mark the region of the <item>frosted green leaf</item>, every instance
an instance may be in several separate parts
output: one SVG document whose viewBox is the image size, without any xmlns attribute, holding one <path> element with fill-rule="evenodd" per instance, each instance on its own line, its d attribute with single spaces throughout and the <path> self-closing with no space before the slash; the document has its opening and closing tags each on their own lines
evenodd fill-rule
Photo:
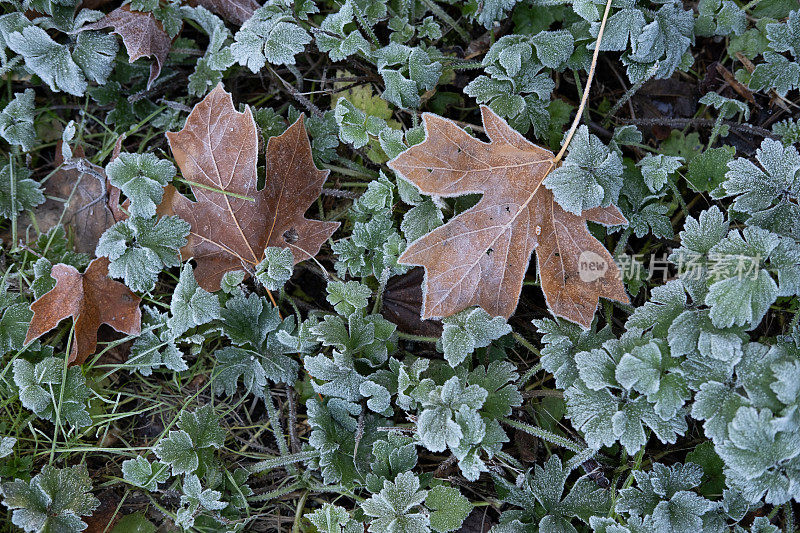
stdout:
<svg viewBox="0 0 800 533">
<path fill-rule="evenodd" d="M 472 309 L 467 309 L 455 315 L 443 319 L 442 347 L 445 358 L 452 367 L 457 367 L 477 348 L 486 347 L 493 341 L 511 332 L 511 328 L 503 317 L 492 317 L 480 307 Z"/>
<path fill-rule="evenodd" d="M 668 78 L 678 69 L 688 69 L 693 59 L 687 52 L 693 40 L 694 18 L 692 11 L 682 9 L 683 5 L 677 2 L 665 4 L 655 12 L 653 21 L 643 26 L 631 43 L 631 50 L 622 56 L 622 61 L 627 67 L 628 76 L 631 82 L 642 81 L 652 76 L 658 79 Z"/>
<path fill-rule="evenodd" d="M 294 319 L 290 317 L 281 321 L 278 310 L 262 298 L 252 294 L 247 297 L 240 295 L 228 300 L 225 307 L 221 312 L 222 324 L 222 331 L 232 342 L 241 347 L 227 347 L 214 352 L 219 372 L 215 380 L 214 387 L 216 394 L 232 395 L 236 392 L 238 380 L 242 380 L 247 393 L 252 393 L 259 397 L 263 397 L 264 389 L 268 379 L 274 382 L 293 383 L 296 379 L 299 365 L 295 360 L 285 355 L 297 351 L 297 347 L 289 346 L 280 340 L 282 335 L 288 335 L 295 330 Z M 298 335 L 303 336 L 302 330 Z"/>
<path fill-rule="evenodd" d="M 0 485 L 4 506 L 13 511 L 10 522 L 27 532 L 49 532 L 56 533 L 79 532 L 84 530 L 89 526 L 79 517 L 91 515 L 101 502 L 91 494 L 92 484 L 85 465 L 83 464 L 61 469 L 46 464 L 39 473 L 28 482 L 18 479 Z"/>
<path fill-rule="evenodd" d="M 540 32 L 531 38 L 531 42 L 535 48 L 539 60 L 544 66 L 555 69 L 560 67 L 569 60 L 574 48 L 574 39 L 571 33 L 565 30 L 558 31 L 544 31 Z"/>
<path fill-rule="evenodd" d="M 644 180 L 648 187 L 653 192 L 657 192 L 667 183 L 668 177 L 676 172 L 683 165 L 683 157 L 671 156 L 662 154 L 654 155 L 649 154 L 637 163 L 641 170 Z"/>
<path fill-rule="evenodd" d="M 481 408 L 488 395 L 487 391 L 477 385 L 466 385 L 455 375 L 440 386 L 435 387 L 422 402 L 423 409 L 418 418 L 417 427 L 422 444 L 429 450 L 436 452 L 444 451 L 448 447 L 453 448 L 458 447 L 464 432 L 455 419 L 456 412 L 463 407 L 469 410 L 476 410 Z"/>
<path fill-rule="evenodd" d="M 737 211 L 750 214 L 749 223 L 768 229 L 780 235 L 793 236 L 796 240 L 800 235 L 800 208 L 797 203 L 800 193 L 800 155 L 794 146 L 784 147 L 780 141 L 765 139 L 755 154 L 760 167 L 745 158 L 738 158 L 727 164 L 729 169 L 721 186 L 724 196 L 736 196 L 732 206 Z"/>
<path fill-rule="evenodd" d="M 699 103 L 708 105 L 718 110 L 720 116 L 724 119 L 731 118 L 741 113 L 746 121 L 750 116 L 749 108 L 746 103 L 733 99 L 722 96 L 714 92 L 709 92 L 699 99 Z"/>
<path fill-rule="evenodd" d="M 188 262 L 182 267 L 178 285 L 175 288 L 170 306 L 172 316 L 169 320 L 169 326 L 174 336 L 178 337 L 193 327 L 205 324 L 220 317 L 220 304 L 217 296 L 204 290 L 198 285 L 191 266 Z"/>
<path fill-rule="evenodd" d="M 362 398 L 361 385 L 366 382 L 366 378 L 360 375 L 355 369 L 351 361 L 340 353 L 334 351 L 333 360 L 322 354 L 314 356 L 307 356 L 304 360 L 305 369 L 311 377 L 322 382 L 322 384 L 312 380 L 311 384 L 315 392 L 327 396 L 331 396 L 349 401 L 358 401 Z"/>
<path fill-rule="evenodd" d="M 172 340 L 165 334 L 163 339 L 151 331 L 147 331 L 139 336 L 134 342 L 126 366 L 144 376 L 152 375 L 152 370 L 163 366 L 175 372 L 180 372 L 189 368 L 181 352 Z"/>
<path fill-rule="evenodd" d="M 340 316 L 328 315 L 318 324 L 310 328 L 311 333 L 317 336 L 317 340 L 326 346 L 332 346 L 342 353 L 355 360 L 361 360 L 373 368 L 382 364 L 387 360 L 390 351 L 395 351 L 396 337 L 395 333 L 396 325 L 385 319 L 380 315 L 372 315 L 362 316 L 358 313 L 353 313 L 347 319 L 347 324 Z"/>
<path fill-rule="evenodd" d="M 695 397 L 695 401 L 692 407 L 692 416 L 696 419 L 705 421 L 704 426 L 706 436 L 712 439 L 715 443 L 722 442 L 728 436 L 728 422 L 733 419 L 738 409 L 748 404 L 747 399 L 732 390 L 729 386 L 713 381 L 709 381 L 701 386 Z"/>
<path fill-rule="evenodd" d="M 510 415 L 513 408 L 522 405 L 522 397 L 518 390 L 516 383 L 518 376 L 515 365 L 507 361 L 493 361 L 487 366 L 478 366 L 468 375 L 467 382 L 471 385 L 477 385 L 487 391 L 487 397 L 480 412 L 483 417 L 490 419 L 497 420 Z"/>
<path fill-rule="evenodd" d="M 357 310 L 361 310 L 366 308 L 368 304 L 368 299 L 372 295 L 372 291 L 366 286 L 358 282 L 354 281 L 343 282 L 339 281 L 329 281 L 326 290 L 328 294 L 326 299 L 334 308 L 339 315 L 348 316 Z"/>
<path fill-rule="evenodd" d="M 153 449 L 154 453 L 158 456 L 159 460 L 171 466 L 172 471 L 172 475 L 176 475 L 193 472 L 199 467 L 199 459 L 191 438 L 187 432 L 182 431 L 169 431 L 169 435 L 161 439 Z"/>
<path fill-rule="evenodd" d="M 532 471 L 525 473 L 520 486 L 514 485 L 501 478 L 495 477 L 498 493 L 504 501 L 530 512 L 536 506 L 536 502 L 544 508 L 545 515 L 539 523 L 539 531 L 566 532 L 573 533 L 577 531 L 571 523 L 573 516 L 587 523 L 591 516 L 607 514 L 609 506 L 609 494 L 587 478 L 581 478 L 565 492 L 566 482 L 571 470 L 563 464 L 557 455 L 551 455 L 543 466 L 536 465 Z"/>
<path fill-rule="evenodd" d="M 308 32 L 293 22 L 293 18 L 275 3 L 269 3 L 257 9 L 234 36 L 234 42 L 230 48 L 233 59 L 241 65 L 249 68 L 252 72 L 257 73 L 268 63 L 275 65 L 295 65 L 295 56 L 303 51 L 305 47 L 312 39 Z"/>
<path fill-rule="evenodd" d="M 256 267 L 255 278 L 268 290 L 279 290 L 283 288 L 285 284 L 292 276 L 294 264 L 293 254 L 289 248 L 273 247 L 267 247 L 264 252 L 264 258 Z"/>
<path fill-rule="evenodd" d="M 167 160 L 161 160 L 151 153 L 134 154 L 130 153 L 123 153 L 106 166 L 106 174 L 111 184 L 121 189 L 126 196 L 131 199 L 130 212 L 133 216 L 146 217 L 151 217 L 155 215 L 157 205 L 161 203 L 164 188 L 176 174 L 176 170 L 173 164 Z"/>
<path fill-rule="evenodd" d="M 136 458 L 123 461 L 122 466 L 123 479 L 133 485 L 144 489 L 151 492 L 158 490 L 158 484 L 166 482 L 170 476 L 168 466 L 158 462 L 151 463 L 142 456 L 137 456 Z"/>
<path fill-rule="evenodd" d="M 491 28 L 495 21 L 502 20 L 506 17 L 507 12 L 513 8 L 517 4 L 519 0 L 485 0 L 481 5 L 476 14 L 472 15 L 477 21 L 487 29 Z"/>
<path fill-rule="evenodd" d="M 379 71 L 385 83 L 385 89 L 381 96 L 386 100 L 400 108 L 413 109 L 417 108 L 420 103 L 420 98 L 418 93 L 417 84 L 414 80 L 406 78 L 399 70 L 386 68 Z"/>
<path fill-rule="evenodd" d="M 430 525 L 433 530 L 440 533 L 445 533 L 457 530 L 462 524 L 471 511 L 473 507 L 469 500 L 463 496 L 457 488 L 443 485 L 437 485 L 430 490 L 425 500 L 425 506 L 432 511 L 430 515 Z"/>
<path fill-rule="evenodd" d="M 341 97 L 337 102 L 335 109 L 335 115 L 336 121 L 339 126 L 339 136 L 342 141 L 353 145 L 354 148 L 361 148 L 368 143 L 371 135 L 377 137 L 387 126 L 384 120 L 376 116 L 368 115 L 345 98 Z"/>
<path fill-rule="evenodd" d="M 427 491 L 419 490 L 420 486 L 419 480 L 413 472 L 406 472 L 398 475 L 394 481 L 385 481 L 382 490 L 360 504 L 365 515 L 373 518 L 369 522 L 369 532 L 374 533 L 428 533 L 430 524 L 429 517 L 418 509 L 424 501 L 428 493 Z"/>
<path fill-rule="evenodd" d="M 322 507 L 311 513 L 307 513 L 305 516 L 320 533 L 363 533 L 363 527 L 351 518 L 347 510 L 342 507 L 328 503 L 323 503 Z"/>
<path fill-rule="evenodd" d="M 754 227 L 747 227 L 741 233 L 737 230 L 731 231 L 726 239 L 722 240 L 709 251 L 709 258 L 712 262 L 711 283 L 704 302 L 711 307 L 710 317 L 714 325 L 718 327 L 745 326 L 756 327 L 778 295 L 778 286 L 763 265 L 779 243 L 779 238 L 765 229 Z"/>
<path fill-rule="evenodd" d="M 800 142 L 800 120 L 785 119 L 786 120 L 773 124 L 772 129 L 773 134 L 777 135 L 785 146 L 789 146 Z"/>
<path fill-rule="evenodd" d="M 699 15 L 695 24 L 695 32 L 697 36 L 709 37 L 716 35 L 720 36 L 737 35 L 741 35 L 747 27 L 746 13 L 740 7 L 730 0 L 701 0 L 698 4 L 698 9 Z"/>
<path fill-rule="evenodd" d="M 186 244 L 190 225 L 176 216 L 170 216 L 159 219 L 152 218 L 132 217 L 115 224 L 106 230 L 99 240 L 96 252 L 97 256 L 106 256 L 110 258 L 109 275 L 114 278 L 124 279 L 125 284 L 134 291 L 145 292 L 154 289 L 156 279 L 163 268 L 180 265 L 178 250 Z"/>
<path fill-rule="evenodd" d="M 26 152 L 33 147 L 36 140 L 36 133 L 34 127 L 35 94 L 34 90 L 29 88 L 23 92 L 14 94 L 14 99 L 6 105 L 0 114 L 0 136 L 10 144 L 21 146 Z"/>
<path fill-rule="evenodd" d="M 28 303 L 14 303 L 2 310 L 2 316 L 0 319 L 0 355 L 19 350 L 23 347 L 28 327 L 33 315 L 29 308 Z"/>
<path fill-rule="evenodd" d="M 181 503 L 182 507 L 178 510 L 176 524 L 185 529 L 191 528 L 194 524 L 197 513 L 202 510 L 209 511 L 219 511 L 227 507 L 228 503 L 221 500 L 222 494 L 218 491 L 210 489 L 203 489 L 199 479 L 195 474 L 185 476 L 182 488 L 183 493 L 181 497 Z"/>
<path fill-rule="evenodd" d="M 725 474 L 730 486 L 740 491 L 750 502 L 754 503 L 763 497 L 767 503 L 779 505 L 798 495 L 796 485 L 793 480 L 798 468 L 800 451 L 800 435 L 783 419 L 775 418 L 770 410 L 766 409 L 759 411 L 750 407 L 741 407 L 729 425 L 729 438 L 715 449 L 726 464 Z"/>
<path fill-rule="evenodd" d="M 692 158 L 687 167 L 687 171 L 685 177 L 692 189 L 698 192 L 708 192 L 716 190 L 719 185 L 725 180 L 725 174 L 728 168 L 728 164 L 732 161 L 735 154 L 735 149 L 730 146 L 723 146 L 718 148 L 711 148 Z"/>
<path fill-rule="evenodd" d="M 334 11 L 325 18 L 320 26 L 321 31 L 315 34 L 316 44 L 320 51 L 328 54 L 331 61 L 340 61 L 359 52 L 370 53 L 370 44 L 357 29 L 345 33 L 345 26 L 353 21 L 354 15 L 353 11 L 352 0 L 348 0 L 338 10 Z"/>
<path fill-rule="evenodd" d="M 47 357 L 35 365 L 23 359 L 15 359 L 13 365 L 13 375 L 15 384 L 19 387 L 19 397 L 23 406 L 32 411 L 40 418 L 55 422 L 57 410 L 61 421 L 65 421 L 75 429 L 91 425 L 91 419 L 86 409 L 86 402 L 91 395 L 79 366 L 71 367 L 64 372 L 64 360 L 54 357 Z"/>
<path fill-rule="evenodd" d="M 603 342 L 614 336 L 611 330 L 607 327 L 598 332 L 583 329 L 579 326 L 563 320 L 540 319 L 532 321 L 542 335 L 541 362 L 545 370 L 553 374 L 557 388 L 565 390 L 573 385 L 578 377 L 578 371 L 575 364 L 575 354 L 601 346 Z"/>
<path fill-rule="evenodd" d="M 224 293 L 231 295 L 239 294 L 241 284 L 244 280 L 246 274 L 244 270 L 227 271 L 223 276 L 221 282 L 221 287 Z"/>
<path fill-rule="evenodd" d="M 390 416 L 393 412 L 390 406 L 390 402 L 391 394 L 388 389 L 384 386 L 371 380 L 367 380 L 360 383 L 359 388 L 359 392 L 360 396 L 367 399 L 366 404 L 369 409 L 374 412 L 383 414 L 385 416 Z"/>
<path fill-rule="evenodd" d="M 676 265 L 685 288 L 695 301 L 703 301 L 707 292 L 707 285 L 711 263 L 708 256 L 711 249 L 725 237 L 728 232 L 728 225 L 722 212 L 716 205 L 702 212 L 698 218 L 687 216 L 684 228 L 679 234 L 681 241 L 681 247 L 673 251 L 668 260 Z"/>
<path fill-rule="evenodd" d="M 17 439 L 13 437 L 2 437 L 0 440 L 0 458 L 7 457 L 13 453 L 13 448 L 17 441 Z"/>
<path fill-rule="evenodd" d="M 191 437 L 194 447 L 199 449 L 211 447 L 215 448 L 219 448 L 224 444 L 225 438 L 225 432 L 220 426 L 219 416 L 215 412 L 212 404 L 207 404 L 192 412 L 184 411 L 180 414 L 180 418 L 177 425 Z"/>
<path fill-rule="evenodd" d="M 767 50 L 763 55 L 765 61 L 758 64 L 751 75 L 748 85 L 750 89 L 758 91 L 766 91 L 770 89 L 774 89 L 778 96 L 783 97 L 791 90 L 800 87 L 800 65 L 796 62 L 790 61 L 783 56 Z"/>
<path fill-rule="evenodd" d="M 646 23 L 645 17 L 640 9 L 625 8 L 616 12 L 608 18 L 601 45 L 600 51 L 626 51 L 636 44 L 636 40 Z M 591 35 L 596 38 L 600 25 L 599 21 L 593 21 L 591 27 Z M 596 43 L 591 43 L 587 48 L 593 51 L 596 47 Z"/>
<path fill-rule="evenodd" d="M 73 58 L 83 71 L 87 78 L 101 85 L 105 84 L 113 69 L 113 65 L 118 49 L 117 39 L 112 35 L 96 31 L 83 31 L 78 33 L 75 47 L 72 53 Z"/>
<path fill-rule="evenodd" d="M 567 415 L 572 421 L 573 425 L 583 433 L 589 447 L 596 449 L 613 444 L 617 439 L 612 427 L 612 419 L 618 408 L 618 400 L 611 395 L 607 390 L 594 391 L 579 382 L 578 384 L 566 390 L 564 394 L 567 404 Z"/>
<path fill-rule="evenodd" d="M 373 493 L 379 493 L 383 485 L 383 481 L 392 480 L 400 473 L 412 470 L 416 465 L 418 460 L 415 443 L 412 438 L 403 435 L 398 432 L 388 432 L 386 440 L 378 440 L 374 442 L 372 449 L 373 460 L 370 464 L 370 471 L 366 477 L 366 485 L 368 490 Z"/>
<path fill-rule="evenodd" d="M 800 11 L 796 10 L 790 13 L 788 19 L 782 23 L 774 23 L 766 25 L 767 37 L 770 42 L 770 48 L 776 52 L 782 52 L 789 51 L 796 59 L 800 59 Z"/>
<path fill-rule="evenodd" d="M 618 154 L 609 150 L 596 136 L 589 134 L 588 127 L 582 125 L 577 131 L 570 145 L 570 150 L 562 166 L 552 171 L 542 183 L 551 190 L 560 206 L 567 211 L 578 215 L 585 210 L 600 206 L 606 207 L 617 201 L 622 185 L 622 162 Z"/>
<path fill-rule="evenodd" d="M 10 218 L 23 211 L 32 209 L 45 201 L 44 195 L 38 182 L 30 178 L 32 172 L 25 167 L 21 167 L 17 164 L 0 160 L 0 205 L 0 217 Z"/>
<path fill-rule="evenodd" d="M 435 88 L 442 73 L 442 66 L 441 62 L 432 60 L 427 52 L 418 47 L 412 50 L 408 58 L 408 67 L 409 77 L 416 82 L 420 89 L 425 90 L 431 90 Z"/>
<path fill-rule="evenodd" d="M 643 330 L 652 329 L 654 336 L 663 338 L 674 321 L 686 309 L 687 299 L 685 290 L 680 280 L 670 280 L 664 285 L 653 288 L 649 300 L 635 310 L 626 323 L 626 328 L 636 327 Z"/>
<path fill-rule="evenodd" d="M 444 217 L 440 208 L 429 199 L 426 199 L 408 211 L 403 217 L 400 228 L 409 243 L 432 231 L 443 224 Z"/>
<path fill-rule="evenodd" d="M 628 389 L 633 389 L 647 396 L 648 400 L 654 404 L 652 409 L 664 420 L 669 420 L 676 416 L 678 411 L 690 397 L 688 388 L 678 368 L 678 361 L 662 350 L 658 343 L 652 341 L 646 345 L 636 347 L 629 353 L 624 354 L 620 360 L 616 370 L 616 377 L 622 386 Z"/>
<path fill-rule="evenodd" d="M 87 83 L 81 70 L 74 60 L 66 46 L 61 45 L 56 42 L 42 29 L 36 26 L 28 26 L 20 31 L 12 33 L 6 36 L 6 43 L 12 50 L 24 57 L 26 67 L 38 76 L 55 92 L 63 91 L 76 96 L 83 96 L 87 87 Z"/>
</svg>

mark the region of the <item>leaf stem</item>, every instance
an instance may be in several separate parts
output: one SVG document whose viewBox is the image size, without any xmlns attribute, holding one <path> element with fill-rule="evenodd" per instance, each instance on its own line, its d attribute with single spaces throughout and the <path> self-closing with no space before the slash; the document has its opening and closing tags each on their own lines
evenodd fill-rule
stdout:
<svg viewBox="0 0 800 533">
<path fill-rule="evenodd" d="M 516 429 L 523 431 L 541 439 L 579 454 L 583 453 L 586 449 L 577 443 L 569 439 L 563 437 L 539 427 L 513 420 L 505 417 L 502 422 Z"/>
<path fill-rule="evenodd" d="M 225 195 L 254 202 L 255 202 L 255 198 L 227 191 L 214 187 L 182 178 L 175 177 L 174 180 L 182 183 L 219 193 Z"/>
<path fill-rule="evenodd" d="M 553 160 L 554 165 L 558 163 L 563 157 L 581 121 L 582 115 L 587 102 L 596 67 L 598 60 L 601 42 L 611 6 L 611 0 L 607 0 L 604 13 L 602 18 L 588 75 L 586 84 L 580 104 L 572 124 L 563 144 L 560 150 Z"/>
</svg>

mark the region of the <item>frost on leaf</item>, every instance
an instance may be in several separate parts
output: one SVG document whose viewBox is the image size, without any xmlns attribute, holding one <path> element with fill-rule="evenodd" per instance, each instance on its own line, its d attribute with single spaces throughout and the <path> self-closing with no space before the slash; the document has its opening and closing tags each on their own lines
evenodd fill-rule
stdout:
<svg viewBox="0 0 800 533">
<path fill-rule="evenodd" d="M 168 435 L 160 440 L 153 450 L 161 461 L 171 466 L 173 475 L 193 472 L 198 469 L 205 459 L 209 450 L 219 448 L 224 444 L 226 432 L 220 425 L 220 420 L 209 403 L 193 412 L 183 411 L 177 424 L 179 431 L 169 431 Z"/>
<path fill-rule="evenodd" d="M 543 467 L 538 465 L 531 471 L 526 472 L 521 478 L 521 483 L 517 486 L 498 476 L 493 477 L 498 495 L 502 501 L 523 509 L 523 511 L 506 511 L 508 518 L 501 516 L 501 522 L 512 517 L 519 521 L 521 527 L 524 524 L 532 528 L 538 523 L 539 531 L 551 531 L 574 532 L 576 528 L 571 524 L 573 517 L 587 523 L 592 515 L 602 515 L 607 513 L 610 505 L 608 492 L 586 477 L 580 478 L 565 492 L 566 482 L 571 470 L 554 454 L 547 461 Z M 540 518 L 537 512 L 540 506 L 545 510 L 545 516 Z M 519 531 L 528 531 L 520 528 Z"/>
<path fill-rule="evenodd" d="M 427 273 L 422 318 L 450 316 L 473 305 L 479 305 L 491 315 L 509 317 L 515 310 L 531 254 L 536 250 L 543 291 L 552 313 L 589 328 L 600 297 L 628 302 L 618 269 L 607 250 L 587 231 L 586 222 L 590 220 L 609 225 L 623 225 L 627 222 L 615 206 L 591 209 L 577 216 L 562 209 L 542 182 L 554 166 L 552 153 L 527 141 L 491 110 L 482 106 L 483 123 L 491 142 L 485 143 L 473 138 L 451 121 L 428 113 L 424 115 L 426 141 L 410 148 L 388 163 L 391 168 L 413 183 L 425 194 L 448 197 L 477 193 L 484 195 L 478 204 L 410 244 L 398 261 L 403 264 L 424 266 Z"/>
<path fill-rule="evenodd" d="M 441 342 L 445 358 L 452 367 L 456 368 L 470 355 L 478 348 L 486 347 L 493 341 L 511 332 L 511 328 L 502 317 L 492 317 L 481 308 L 476 308 L 471 310 L 466 310 L 443 320 L 443 331 Z"/>
<path fill-rule="evenodd" d="M 159 483 L 163 483 L 167 481 L 170 475 L 168 467 L 162 463 L 158 462 L 152 463 L 140 455 L 135 458 L 123 461 L 122 468 L 123 478 L 128 482 L 151 492 L 157 491 Z"/>
<path fill-rule="evenodd" d="M 25 210 L 32 209 L 46 201 L 38 182 L 30 178 L 32 173 L 28 168 L 0 159 L 0 218 L 11 218 Z"/>
<path fill-rule="evenodd" d="M 82 274 L 72 266 L 61 264 L 54 265 L 50 275 L 56 280 L 56 287 L 45 294 L 30 306 L 34 314 L 27 332 L 26 344 L 56 327 L 64 319 L 72 316 L 75 332 L 69 362 L 73 364 L 81 364 L 95 352 L 97 341 L 97 331 L 101 324 L 106 324 L 118 331 L 130 335 L 139 335 L 141 324 L 140 298 L 131 292 L 125 285 L 108 278 L 108 259 L 98 258 L 91 262 L 86 271 Z"/>
<path fill-rule="evenodd" d="M 393 531 L 399 533 L 424 533 L 429 531 L 430 520 L 420 507 L 424 501 L 428 492 L 420 489 L 420 481 L 413 472 L 406 472 L 398 475 L 394 481 L 384 481 L 384 486 L 381 491 L 362 503 L 361 507 L 365 515 L 372 518 L 369 522 L 369 532 L 374 533 Z"/>
<path fill-rule="evenodd" d="M 105 231 L 98 242 L 95 252 L 99 256 L 109 257 L 110 262 L 108 267 L 109 275 L 115 278 L 122 278 L 127 286 L 136 291 L 144 292 L 153 290 L 159 274 L 164 267 L 178 266 L 180 262 L 177 250 L 187 242 L 186 237 L 189 230 L 189 224 L 176 216 L 166 216 L 161 218 L 132 217 L 117 223 Z"/>
<path fill-rule="evenodd" d="M 45 193 L 49 197 L 42 206 L 43 210 L 52 210 L 60 215 L 63 209 L 62 221 L 66 229 L 72 230 L 75 235 L 75 249 L 79 252 L 93 255 L 100 238 L 107 228 L 126 216 L 119 208 L 119 191 L 109 185 L 103 168 L 92 164 L 85 157 L 84 149 L 80 146 L 76 147 L 73 152 L 74 167 L 64 168 L 64 159 L 60 142 L 55 151 L 55 164 L 57 169 L 45 184 Z"/>
<path fill-rule="evenodd" d="M 14 382 L 19 389 L 19 395 L 21 403 L 41 418 L 55 422 L 57 417 L 75 428 L 85 427 L 91 425 L 91 419 L 86 409 L 86 401 L 89 397 L 90 393 L 80 368 L 72 367 L 64 374 L 63 369 L 64 363 L 62 358 L 47 357 L 35 365 L 23 359 L 15 360 L 13 366 Z M 52 355 L 52 348 L 48 352 Z"/>
<path fill-rule="evenodd" d="M 27 151 L 32 148 L 36 140 L 36 133 L 34 127 L 34 104 L 35 94 L 34 90 L 30 88 L 21 93 L 16 93 L 13 100 L 0 112 L 0 137 L 4 138 L 8 143 L 20 146 Z"/>
<path fill-rule="evenodd" d="M 240 25 L 252 17 L 253 13 L 258 9 L 259 3 L 254 0 L 197 0 L 198 4 L 234 23 Z"/>
<path fill-rule="evenodd" d="M 121 36 L 131 62 L 141 57 L 153 57 L 155 62 L 150 65 L 150 74 L 147 85 L 148 90 L 159 75 L 168 55 L 171 45 L 171 40 L 161 23 L 152 13 L 132 10 L 128 5 L 116 9 L 97 22 L 84 26 L 82 30 L 113 27 L 115 33 Z"/>
<path fill-rule="evenodd" d="M 761 168 L 745 158 L 738 158 L 728 163 L 729 169 L 721 186 L 724 196 L 734 196 L 733 209 L 751 215 L 747 223 L 759 226 L 779 234 L 800 238 L 800 207 L 797 202 L 800 197 L 800 155 L 794 146 L 783 146 L 781 142 L 766 138 L 756 152 L 756 158 Z"/>
<path fill-rule="evenodd" d="M 195 106 L 181 131 L 167 134 L 170 146 L 185 179 L 198 183 L 191 188 L 196 200 L 192 201 L 179 193 L 172 197 L 172 206 L 175 213 L 191 224 L 188 244 L 181 250 L 184 258 L 193 257 L 197 263 L 195 274 L 201 287 L 212 292 L 219 290 L 222 277 L 228 271 L 254 268 L 263 258 L 264 250 L 270 246 L 291 249 L 295 263 L 311 258 L 339 226 L 339 222 L 325 222 L 306 219 L 303 214 L 319 194 L 329 171 L 319 171 L 313 164 L 310 144 L 301 117 L 282 135 L 270 138 L 267 149 L 265 188 L 258 191 L 256 169 L 258 146 L 258 136 L 251 110 L 240 113 L 234 109 L 231 96 L 219 84 L 205 99 Z"/>
<path fill-rule="evenodd" d="M 106 166 L 106 174 L 110 183 L 121 190 L 131 201 L 129 208 L 130 214 L 134 216 L 151 217 L 156 215 L 157 206 L 161 203 L 164 192 L 164 188 L 175 175 L 175 169 L 171 162 L 164 160 L 159 160 L 154 154 L 148 153 L 139 154 L 123 153 Z"/>
<path fill-rule="evenodd" d="M 8 509 L 13 510 L 11 522 L 27 532 L 45 531 L 54 532 L 82 531 L 89 526 L 79 517 L 91 515 L 101 502 L 91 494 L 92 484 L 85 465 L 79 465 L 61 469 L 46 464 L 40 473 L 28 482 L 19 479 L 5 483 L 0 486 L 3 497 L 3 503 Z"/>
</svg>

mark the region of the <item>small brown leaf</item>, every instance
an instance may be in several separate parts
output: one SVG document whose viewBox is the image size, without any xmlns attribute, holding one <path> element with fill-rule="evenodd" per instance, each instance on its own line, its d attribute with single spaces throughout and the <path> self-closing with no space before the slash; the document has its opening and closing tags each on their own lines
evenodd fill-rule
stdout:
<svg viewBox="0 0 800 533">
<path fill-rule="evenodd" d="M 231 22 L 235 24 L 240 25 L 247 21 L 260 6 L 255 0 L 197 0 L 189 1 L 190 5 L 200 5 Z"/>
<path fill-rule="evenodd" d="M 171 46 L 171 39 L 159 21 L 150 13 L 131 10 L 130 6 L 126 5 L 116 9 L 97 22 L 83 26 L 84 30 L 114 27 L 113 33 L 120 35 L 126 48 L 131 63 L 141 57 L 153 57 L 155 62 L 151 64 L 147 88 L 149 89 L 153 82 L 158 76 L 165 62 Z"/>
<path fill-rule="evenodd" d="M 258 191 L 256 168 L 258 152 L 258 135 L 250 108 L 241 113 L 236 111 L 230 94 L 220 84 L 193 108 L 182 131 L 167 134 L 169 143 L 184 178 L 194 183 L 192 191 L 197 201 L 193 202 L 176 191 L 172 196 L 172 210 L 192 225 L 187 246 L 182 249 L 183 258 L 193 257 L 197 263 L 195 275 L 200 286 L 211 292 L 219 289 L 222 276 L 228 271 L 244 269 L 250 272 L 262 260 L 265 248 L 271 246 L 291 249 L 296 263 L 315 256 L 322 245 L 338 227 L 339 223 L 305 219 L 304 213 L 319 196 L 329 171 L 318 170 L 313 163 L 310 143 L 301 117 L 282 134 L 269 140 L 266 157 L 266 183 L 264 189 Z"/>
<path fill-rule="evenodd" d="M 402 264 L 423 266 L 426 270 L 425 290 L 422 313 L 422 319 L 450 316 L 470 306 L 479 305 L 492 315 L 510 317 L 517 307 L 524 277 L 532 252 L 536 251 L 543 292 L 553 314 L 589 328 L 600 297 L 628 302 L 617 266 L 604 246 L 588 232 L 585 221 L 590 220 L 608 225 L 626 224 L 626 220 L 615 206 L 591 209 L 578 216 L 564 211 L 555 201 L 551 192 L 540 184 L 556 165 L 553 153 L 528 141 L 486 106 L 482 106 L 483 125 L 491 142 L 485 143 L 471 136 L 450 120 L 429 113 L 423 114 L 426 138 L 423 143 L 413 146 L 388 163 L 391 168 L 413 183 L 425 194 L 447 197 L 476 193 L 484 195 L 479 203 L 428 234 L 411 243 L 398 260 Z"/>
<path fill-rule="evenodd" d="M 75 246 L 77 251 L 94 256 L 95 248 L 100 237 L 106 229 L 125 216 L 118 206 L 119 190 L 108 183 L 104 170 L 86 160 L 82 147 L 76 147 L 73 152 L 75 158 L 81 167 L 61 168 L 52 174 L 45 184 L 45 192 L 48 200 L 36 210 L 38 228 L 43 232 L 48 230 L 60 221 L 69 229 L 73 231 L 76 239 Z M 60 141 L 56 147 L 55 165 L 60 166 L 64 163 Z"/>
<path fill-rule="evenodd" d="M 53 266 L 51 275 L 56 281 L 56 286 L 33 303 L 30 307 L 34 314 L 27 332 L 26 343 L 35 339 L 54 328 L 65 318 L 72 316 L 75 332 L 69 359 L 69 364 L 81 364 L 95 352 L 97 341 L 97 330 L 104 323 L 120 332 L 132 335 L 140 333 L 141 327 L 141 312 L 139 308 L 140 299 L 123 284 L 108 278 L 108 258 L 102 257 L 92 261 L 83 274 L 70 265 L 60 264 Z"/>
</svg>

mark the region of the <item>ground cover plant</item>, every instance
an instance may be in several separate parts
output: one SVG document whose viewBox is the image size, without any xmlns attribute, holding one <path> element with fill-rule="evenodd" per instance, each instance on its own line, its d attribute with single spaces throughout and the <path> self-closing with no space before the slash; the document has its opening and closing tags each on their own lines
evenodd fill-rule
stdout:
<svg viewBox="0 0 800 533">
<path fill-rule="evenodd" d="M 130 0 L 0 0 L 0 263 L 0 530 L 12 532 L 100 532 L 521 533 L 794 533 L 800 486 L 800 6 L 796 0 L 465 0 Z"/>
</svg>

